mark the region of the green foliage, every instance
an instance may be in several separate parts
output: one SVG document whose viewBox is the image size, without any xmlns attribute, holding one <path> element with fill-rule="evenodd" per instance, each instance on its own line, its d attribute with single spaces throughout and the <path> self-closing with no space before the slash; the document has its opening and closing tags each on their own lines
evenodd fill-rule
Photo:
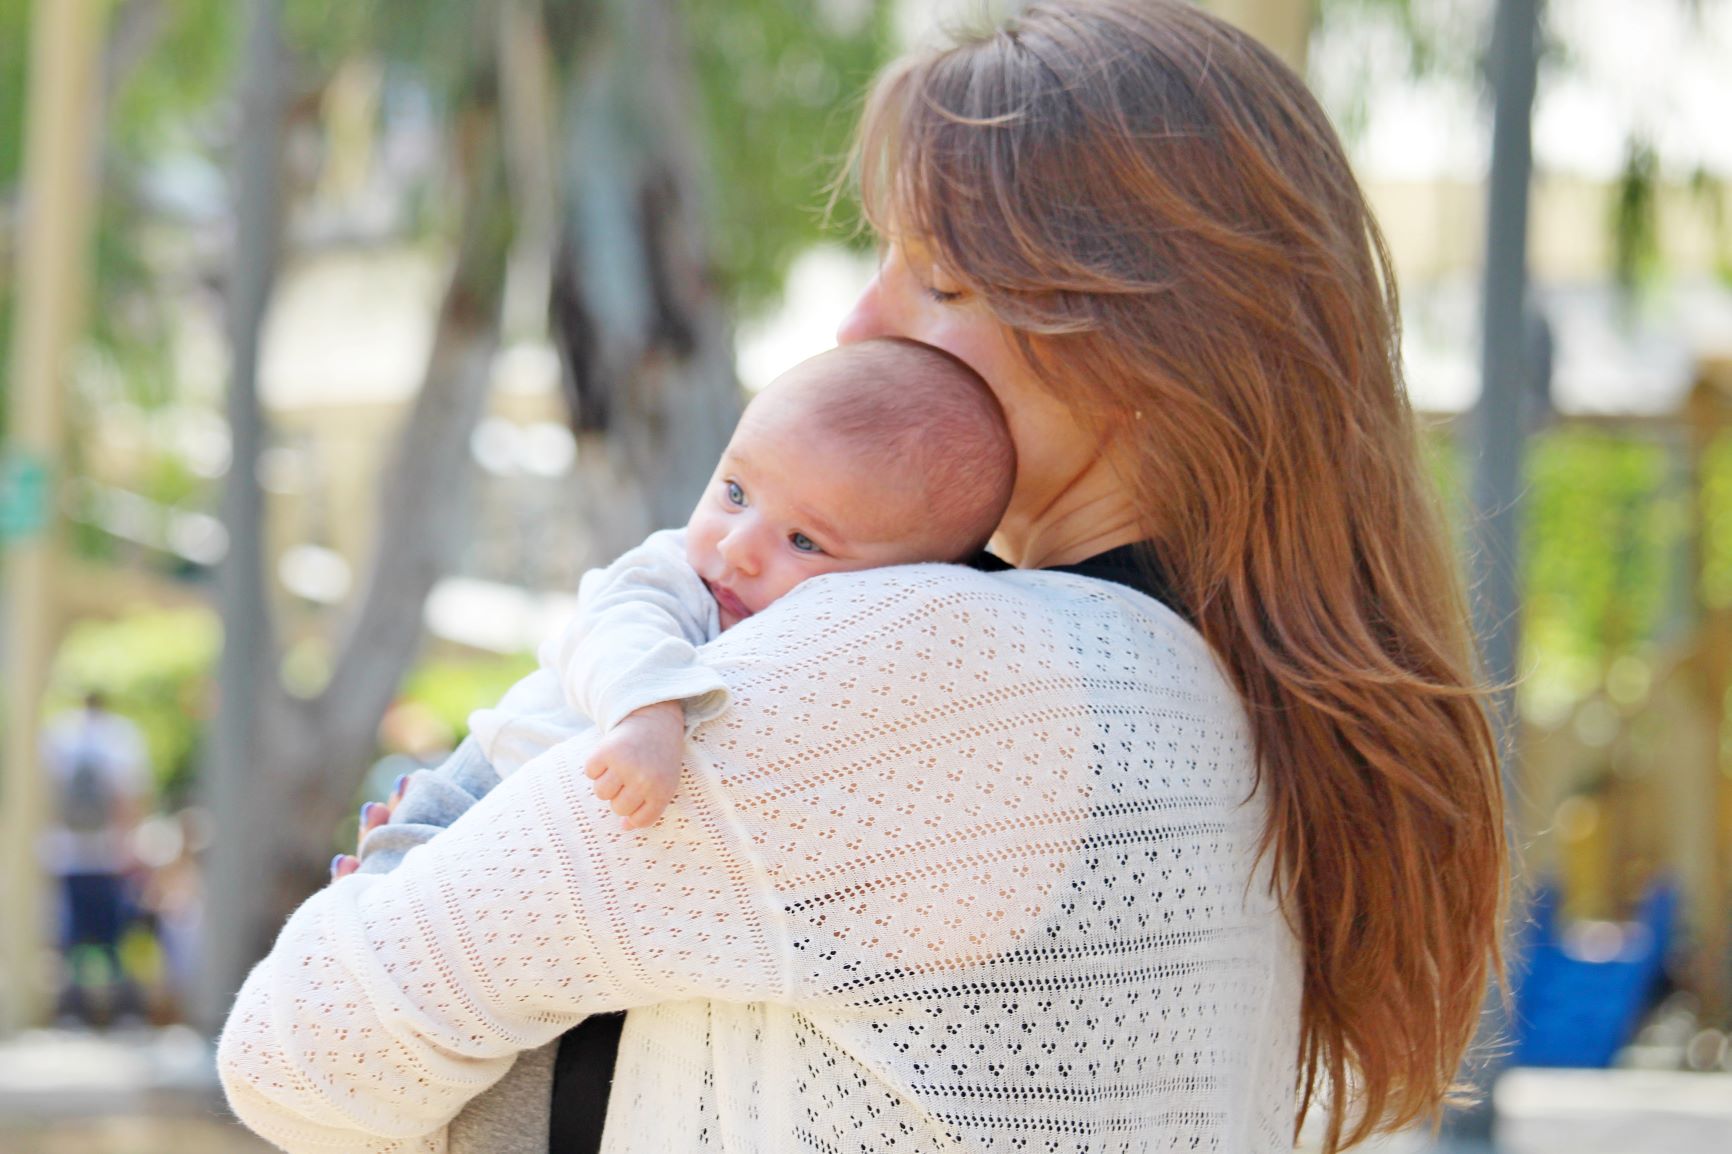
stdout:
<svg viewBox="0 0 1732 1154">
<path fill-rule="evenodd" d="M 434 92 L 450 100 L 475 72 L 489 73 L 493 67 L 494 33 L 502 0 L 285 0 L 284 39 L 293 46 L 305 86 L 331 75 L 348 57 L 364 53 L 408 69 Z M 545 6 L 557 7 L 572 0 L 540 0 Z"/>
<path fill-rule="evenodd" d="M 87 620 L 74 624 L 55 659 L 47 704 L 51 712 L 74 707 L 92 688 L 106 693 L 112 708 L 139 724 L 144 733 L 160 793 L 170 800 L 183 800 L 195 777 L 202 728 L 221 638 L 221 626 L 214 613 L 203 609 L 140 612 L 112 620 Z M 429 662 L 419 667 L 408 677 L 401 696 L 428 709 L 459 736 L 467 731 L 467 714 L 479 705 L 497 701 L 510 686 L 536 667 L 532 655 Z"/>
<path fill-rule="evenodd" d="M 1466 85 L 1476 84 L 1482 35 L 1478 14 L 1411 0 L 1316 0 L 1317 17 L 1311 40 L 1308 80 L 1342 135 L 1350 141 L 1361 139 L 1368 127 L 1374 95 L 1394 80 L 1418 82 L 1442 78 Z"/>
<path fill-rule="evenodd" d="M 1617 433 L 1577 426 L 1545 430 L 1528 440 L 1522 538 L 1521 700 L 1531 718 L 1549 722 L 1604 686 L 1620 657 L 1650 657 L 1655 647 L 1677 642 L 1692 624 L 1689 536 L 1692 530 L 1693 502 L 1676 443 L 1650 434 Z M 1710 451 L 1701 469 L 1710 519 L 1703 544 L 1704 593 L 1711 605 L 1732 605 L 1732 440 L 1731 436 Z M 1431 430 L 1421 445 L 1445 505 L 1461 558 L 1471 549 L 1470 466 L 1461 459 L 1454 428 Z"/>
<path fill-rule="evenodd" d="M 22 163 L 26 66 L 30 45 L 30 12 L 32 5 L 22 0 L 5 0 L 0 6 L 0 201 L 4 200 L 17 179 Z"/>
<path fill-rule="evenodd" d="M 1722 178 L 1700 164 L 1692 172 L 1689 183 L 1690 191 L 1706 218 L 1713 240 L 1716 276 L 1725 284 L 1732 285 L 1732 228 L 1729 224 L 1726 208 L 1727 184 Z"/>
<path fill-rule="evenodd" d="M 14 238 L 9 235 L 12 206 L 23 150 L 25 66 L 29 48 L 29 5 L 18 0 L 5 0 L 0 3 L 0 441 L 4 440 L 7 425 L 10 365 L 10 339 L 13 317 Z"/>
<path fill-rule="evenodd" d="M 168 397 L 172 379 L 167 320 L 155 272 L 144 252 L 146 214 L 138 193 L 139 178 L 148 162 L 170 149 L 196 148 L 202 124 L 211 118 L 228 81 L 234 5 L 198 0 L 119 0 L 110 7 L 104 60 L 114 90 L 104 93 L 106 118 L 101 142 L 103 178 L 94 212 L 93 271 L 86 338 L 108 358 L 133 399 L 149 405 Z M 28 81 L 28 3 L 0 3 L 0 202 L 15 198 L 22 160 L 25 92 Z M 10 363 L 12 246 L 0 241 L 0 366 Z"/>
<path fill-rule="evenodd" d="M 1381 17 L 1399 31 L 1406 54 L 1405 65 L 1410 75 L 1417 77 L 1443 72 L 1459 74 L 1472 68 L 1474 63 L 1474 41 L 1452 34 L 1459 31 L 1459 25 L 1451 21 L 1439 20 L 1435 7 L 1417 3 L 1413 0 L 1319 0 L 1321 19 Z"/>
<path fill-rule="evenodd" d="M 713 183 L 710 242 L 719 277 L 743 312 L 767 308 L 778 296 L 787 267 L 798 253 L 819 239 L 853 231 L 848 209 L 829 234 L 824 228 L 825 187 L 846 154 L 860 95 L 888 52 L 892 6 L 887 0 L 730 0 L 679 0 L 676 6 L 695 70 L 695 99 Z M 327 75 L 347 56 L 364 50 L 410 72 L 449 108 L 462 98 L 460 86 L 491 65 L 475 53 L 492 51 L 500 0 L 288 0 L 285 32 L 308 74 Z M 581 65 L 585 39 L 594 34 L 600 0 L 541 0 L 541 19 L 557 58 Z"/>
<path fill-rule="evenodd" d="M 135 721 L 143 729 L 160 794 L 171 801 L 183 800 L 193 781 L 209 686 L 220 645 L 221 627 L 215 614 L 203 608 L 144 612 L 106 621 L 85 620 L 71 627 L 52 668 L 48 706 L 55 710 L 74 707 L 86 692 L 95 688 L 107 694 L 111 707 Z"/>
<path fill-rule="evenodd" d="M 1732 435 L 1721 435 L 1705 449 L 1701 466 L 1701 515 L 1703 523 L 1703 539 L 1701 543 L 1701 597 L 1707 606 L 1720 610 L 1732 607 Z"/>
<path fill-rule="evenodd" d="M 144 209 L 122 190 L 131 185 L 128 177 L 116 175 L 111 194 L 104 197 L 95 226 L 95 276 L 91 287 L 94 299 L 83 338 L 94 352 L 104 358 L 112 369 L 109 378 L 119 383 L 123 397 L 149 409 L 171 401 L 175 394 L 170 302 L 162 292 L 157 272 L 145 256 L 139 239 L 146 225 Z"/>
<path fill-rule="evenodd" d="M 151 7 L 160 13 L 144 22 L 149 31 L 149 41 L 139 46 L 136 65 L 120 79 L 119 88 L 110 96 L 109 119 L 105 129 L 110 160 L 128 164 L 156 155 L 167 146 L 187 147 L 193 134 L 220 104 L 231 82 L 237 18 L 242 5 L 201 0 L 121 0 L 111 20 L 111 42 L 128 28 L 127 9 Z"/>
<path fill-rule="evenodd" d="M 1446 427 L 1437 427 L 1423 430 L 1420 441 L 1421 456 L 1425 468 L 1430 476 L 1453 527 L 1462 516 L 1465 480 L 1461 459 Z"/>
<path fill-rule="evenodd" d="M 1658 270 L 1660 258 L 1658 208 L 1658 159 L 1652 144 L 1642 135 L 1626 141 L 1626 156 L 1616 184 L 1611 204 L 1610 232 L 1613 240 L 1613 270 L 1616 283 L 1627 294 L 1631 294 Z"/>
<path fill-rule="evenodd" d="M 845 158 L 863 91 L 885 57 L 890 40 L 890 5 L 880 0 L 851 5 L 800 0 L 744 0 L 726 5 L 709 0 L 685 0 L 682 6 L 688 43 L 693 53 L 711 168 L 717 178 L 712 245 L 724 278 L 744 311 L 765 308 L 778 295 L 786 269 L 795 255 L 823 236 L 824 188 Z M 851 233 L 852 217 L 843 215 L 828 236 Z M 857 8 L 851 20 L 835 14 Z"/>
<path fill-rule="evenodd" d="M 498 701 L 505 691 L 537 666 L 533 655 L 526 654 L 507 657 L 429 661 L 418 667 L 406 680 L 399 697 L 424 707 L 460 737 L 468 732 L 467 716 L 475 709 Z"/>
<path fill-rule="evenodd" d="M 1691 498 L 1673 472 L 1677 449 L 1649 438 L 1615 435 L 1591 429 L 1563 428 L 1540 434 L 1530 441 L 1524 558 L 1523 669 L 1531 672 L 1523 693 L 1530 707 L 1552 714 L 1600 687 L 1611 663 L 1620 655 L 1644 652 L 1689 618 L 1683 546 L 1690 528 Z M 1732 455 L 1727 455 L 1714 471 L 1719 485 L 1732 484 Z"/>
</svg>

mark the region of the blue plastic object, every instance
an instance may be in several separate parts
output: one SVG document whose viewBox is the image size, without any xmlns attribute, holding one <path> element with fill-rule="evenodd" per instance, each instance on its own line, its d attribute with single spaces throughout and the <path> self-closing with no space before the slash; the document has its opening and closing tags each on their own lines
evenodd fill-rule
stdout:
<svg viewBox="0 0 1732 1154">
<path fill-rule="evenodd" d="M 1676 928 L 1679 895 L 1676 885 L 1668 881 L 1652 885 L 1639 908 L 1636 920 L 1611 930 L 1611 956 L 1587 957 L 1569 947 L 1559 916 L 1560 895 L 1555 884 L 1541 888 L 1530 908 L 1530 919 L 1520 945 L 1520 963 L 1515 982 L 1514 1049 L 1512 1060 L 1516 1065 L 1602 1068 L 1610 1065 L 1620 1047 L 1631 1039 L 1661 975 Z"/>
</svg>

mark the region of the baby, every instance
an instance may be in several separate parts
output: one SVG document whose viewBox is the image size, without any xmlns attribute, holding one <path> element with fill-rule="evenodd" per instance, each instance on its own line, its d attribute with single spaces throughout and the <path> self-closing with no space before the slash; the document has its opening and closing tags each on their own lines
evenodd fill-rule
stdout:
<svg viewBox="0 0 1732 1154">
<path fill-rule="evenodd" d="M 904 563 L 961 561 L 982 549 L 1007 506 L 1015 473 L 1014 451 L 1001 409 L 987 386 L 970 368 L 944 352 L 910 341 L 883 339 L 850 345 L 810 358 L 778 378 L 750 403 L 685 529 L 659 532 L 609 566 L 584 575 L 573 621 L 539 648 L 539 668 L 507 692 L 498 705 L 471 715 L 472 738 L 441 770 L 416 775 L 388 825 L 368 834 L 364 871 L 383 871 L 425 834 L 397 837 L 393 825 L 438 823 L 440 775 L 502 777 L 592 724 L 604 733 L 584 767 L 598 795 L 633 829 L 654 823 L 674 795 L 688 730 L 726 709 L 728 689 L 695 648 L 758 613 L 812 576 Z"/>
</svg>

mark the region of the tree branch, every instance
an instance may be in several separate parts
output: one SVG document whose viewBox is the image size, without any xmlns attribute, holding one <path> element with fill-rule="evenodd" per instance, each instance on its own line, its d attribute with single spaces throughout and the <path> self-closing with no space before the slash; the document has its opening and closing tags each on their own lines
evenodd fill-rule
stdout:
<svg viewBox="0 0 1732 1154">
<path fill-rule="evenodd" d="M 475 476 L 467 442 L 485 403 L 497 343 L 500 305 L 513 230 L 496 105 L 486 100 L 473 104 L 463 119 L 457 169 L 462 178 L 463 227 L 456 261 L 441 307 L 424 383 L 387 469 L 380 496 L 379 530 L 368 580 L 340 647 L 331 681 L 316 703 L 317 722 L 339 733 L 371 733 L 421 641 L 423 605 L 435 582 L 448 570 L 460 546 L 466 522 L 463 515 Z M 349 766 L 336 766 L 344 789 L 353 784 Z"/>
</svg>

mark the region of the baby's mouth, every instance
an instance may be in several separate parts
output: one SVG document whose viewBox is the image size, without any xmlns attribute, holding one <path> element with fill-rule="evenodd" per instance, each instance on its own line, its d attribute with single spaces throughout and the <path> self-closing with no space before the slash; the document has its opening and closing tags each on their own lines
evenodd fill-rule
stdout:
<svg viewBox="0 0 1732 1154">
<path fill-rule="evenodd" d="M 720 607 L 733 617 L 742 620 L 753 615 L 753 611 L 747 607 L 732 590 L 720 584 L 706 581 L 705 584 Z"/>
</svg>

